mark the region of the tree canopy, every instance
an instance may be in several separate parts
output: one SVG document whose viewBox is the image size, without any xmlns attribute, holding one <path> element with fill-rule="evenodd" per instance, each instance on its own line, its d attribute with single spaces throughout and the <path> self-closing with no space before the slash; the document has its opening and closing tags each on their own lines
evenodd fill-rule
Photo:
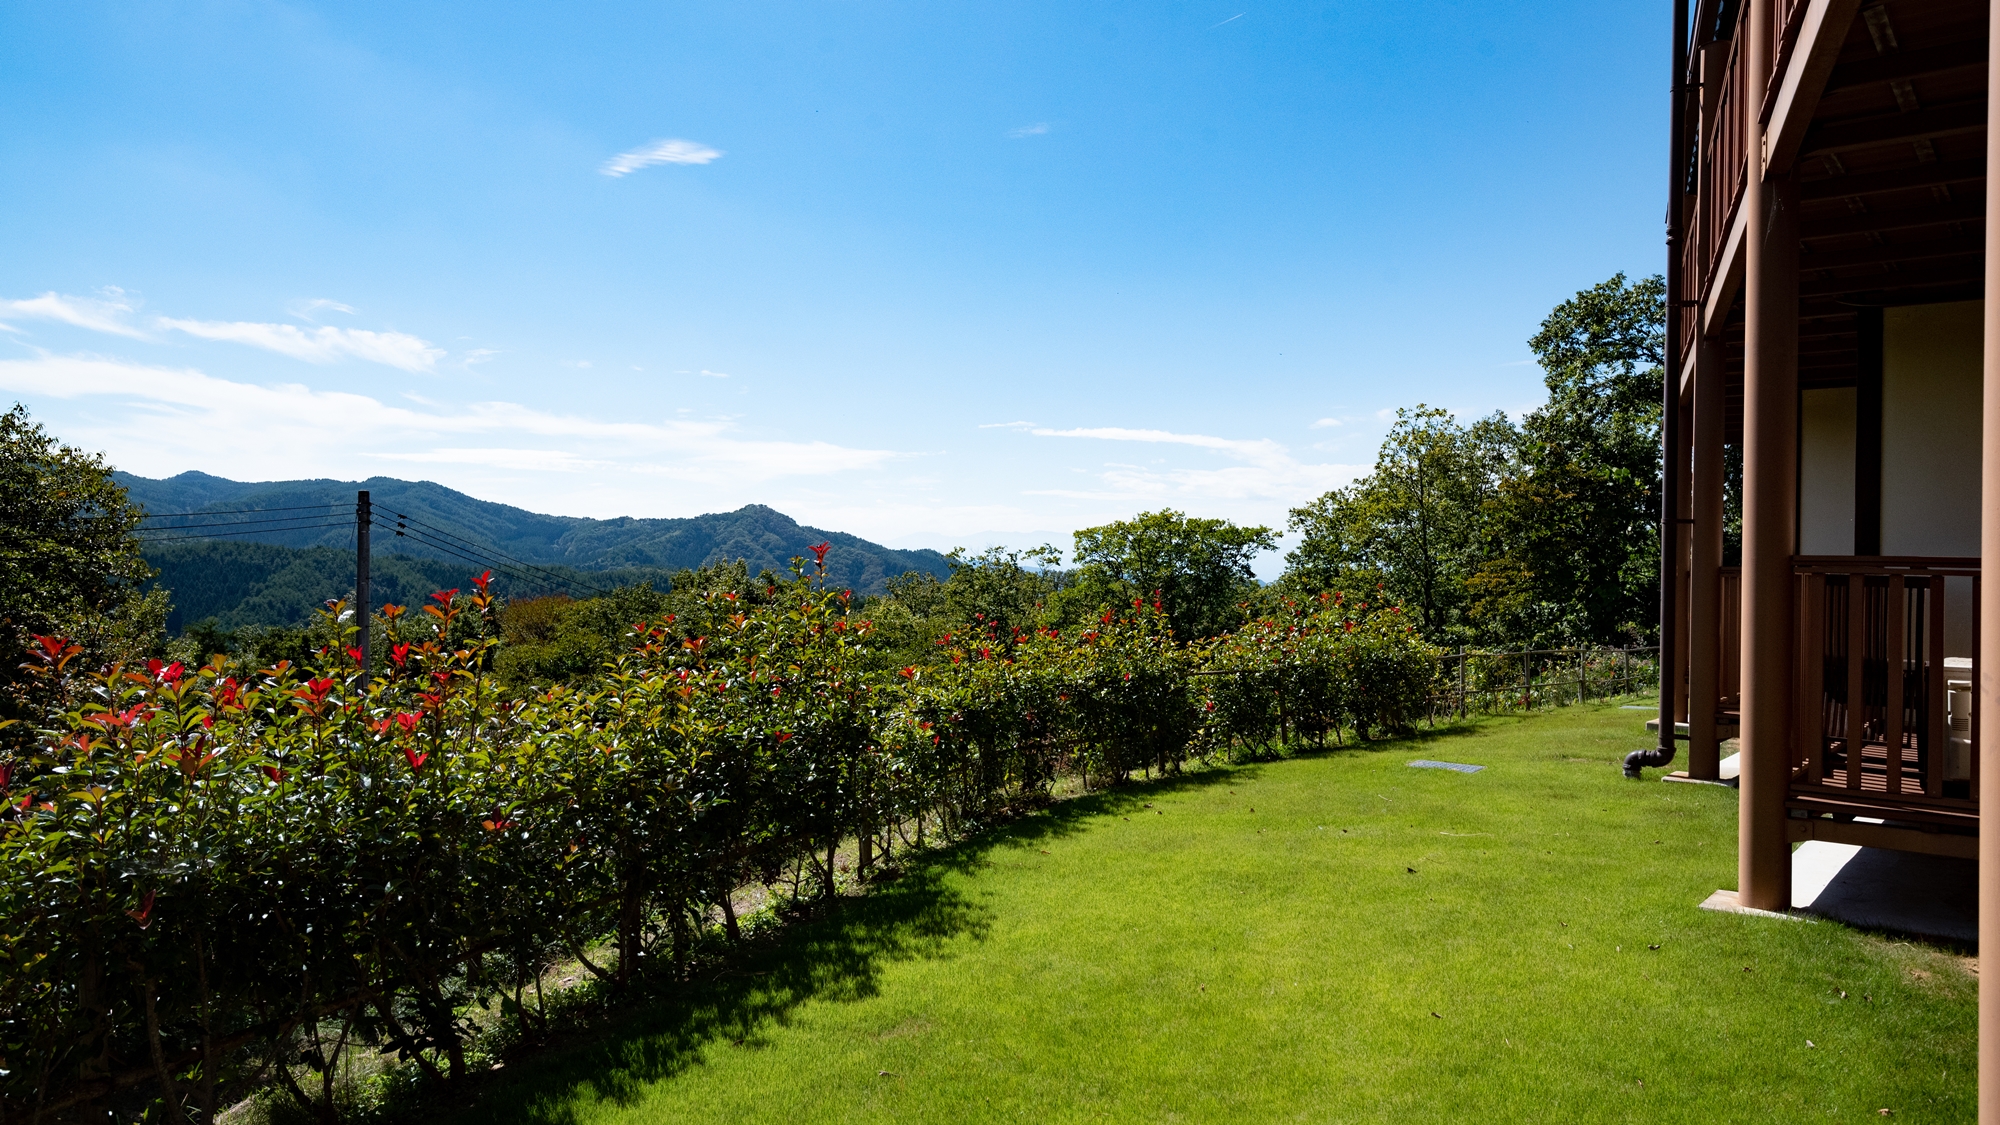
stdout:
<svg viewBox="0 0 2000 1125">
<path fill-rule="evenodd" d="M 129 658 L 157 640 L 165 615 L 165 595 L 143 596 L 139 587 L 151 575 L 134 536 L 140 517 L 102 457 L 58 442 L 18 404 L 0 417 L 0 644 L 9 655 L 24 653 L 34 634 L 74 637 L 95 658 Z M 33 681 L 20 676 L 17 654 L 0 660 L 0 718 L 20 720 L 41 718 Z"/>
<path fill-rule="evenodd" d="M 1543 371 L 1549 400 L 1517 423 L 1500 413 L 1462 427 L 1449 412 L 1426 406 L 1400 411 L 1370 475 L 1291 512 L 1290 527 L 1303 538 L 1288 558 L 1287 583 L 1310 592 L 1380 586 L 1411 609 L 1429 637 L 1463 643 L 1536 645 L 1628 642 L 1653 632 L 1661 471 L 1659 389 L 1664 370 L 1664 284 L 1658 276 L 1631 282 L 1620 273 L 1556 306 L 1528 343 Z"/>
</svg>

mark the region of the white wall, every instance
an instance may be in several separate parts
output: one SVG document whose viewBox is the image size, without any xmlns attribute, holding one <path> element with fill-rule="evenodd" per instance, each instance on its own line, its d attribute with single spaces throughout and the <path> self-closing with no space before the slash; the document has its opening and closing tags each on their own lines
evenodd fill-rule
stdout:
<svg viewBox="0 0 2000 1125">
<path fill-rule="evenodd" d="M 1887 308 L 1884 313 L 1882 551 L 1889 555 L 1977 556 L 1980 548 L 1981 378 L 1982 305 L 1979 301 Z"/>
<path fill-rule="evenodd" d="M 1980 554 L 1980 490 L 1982 379 L 1982 302 L 1973 301 L 1886 309 L 1884 314 L 1882 548 L 1886 555 L 1973 556 Z M 1949 656 L 1970 656 L 1972 613 L 1970 579 L 1955 579 L 1947 583 L 1945 649 Z"/>
<path fill-rule="evenodd" d="M 1799 486 L 1799 553 L 1809 555 L 1852 555 L 1855 541 L 1856 393 L 1854 387 L 1803 390 L 1800 397 Z"/>
</svg>

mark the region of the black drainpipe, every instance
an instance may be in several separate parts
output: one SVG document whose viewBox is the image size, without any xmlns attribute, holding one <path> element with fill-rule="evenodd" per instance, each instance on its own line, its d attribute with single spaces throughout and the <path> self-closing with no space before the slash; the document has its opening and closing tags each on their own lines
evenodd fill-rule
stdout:
<svg viewBox="0 0 2000 1125">
<path fill-rule="evenodd" d="M 1658 746 L 1632 752 L 1623 760 L 1624 776 L 1639 779 L 1643 768 L 1661 768 L 1673 762 L 1677 749 L 1674 708 L 1676 655 L 1674 639 L 1677 604 L 1678 501 L 1687 469 L 1681 458 L 1680 416 L 1682 253 L 1685 181 L 1688 157 L 1685 141 L 1684 114 L 1688 97 L 1687 0 L 1674 0 L 1671 77 L 1669 206 L 1667 216 L 1666 331 L 1662 397 L 1663 466 L 1660 529 L 1660 620 L 1659 625 L 1660 705 Z"/>
</svg>

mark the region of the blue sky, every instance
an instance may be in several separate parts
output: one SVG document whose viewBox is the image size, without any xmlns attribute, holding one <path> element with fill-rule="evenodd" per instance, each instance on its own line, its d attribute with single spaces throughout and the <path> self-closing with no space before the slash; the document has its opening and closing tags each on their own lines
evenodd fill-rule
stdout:
<svg viewBox="0 0 2000 1125">
<path fill-rule="evenodd" d="M 804 521 L 907 546 L 1037 540 L 1158 506 L 1264 524 L 1366 469 L 1392 410 L 1424 401 L 1468 415 L 1533 407 L 1542 389 L 1524 342 L 1554 302 L 1613 273 L 1661 270 L 1664 4 L 1383 2 L 1246 6 L 1246 0 L 1160 0 L 1142 4 L 11 4 L 0 10 L 0 389 L 60 433 L 145 476 L 198 469 L 239 479 L 393 476 L 436 480 L 482 497 L 561 514 L 670 516 L 767 503 Z"/>
</svg>

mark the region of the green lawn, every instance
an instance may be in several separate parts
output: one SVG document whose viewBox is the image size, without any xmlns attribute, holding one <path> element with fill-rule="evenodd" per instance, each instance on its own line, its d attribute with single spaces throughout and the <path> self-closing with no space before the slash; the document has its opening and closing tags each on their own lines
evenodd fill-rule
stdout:
<svg viewBox="0 0 2000 1125">
<path fill-rule="evenodd" d="M 1389 1121 L 1661 1121 L 1872 1120 L 1886 1106 L 1903 1121 L 1968 1121 L 1974 1109 L 1974 982 L 1957 955 L 1823 923 L 1746 918 L 1697 910 L 1711 890 L 1735 885 L 1734 790 L 1624 781 L 1613 762 L 1644 741 L 1641 711 L 1595 706 L 1523 719 L 1491 719 L 1452 733 L 1192 776 L 1079 799 L 962 847 L 844 907 L 674 1009 L 653 1011 L 588 1046 L 516 1061 L 481 1093 L 468 1121 L 582 1122 Z M 1418 756 L 1486 765 L 1477 775 L 1406 768 Z"/>
</svg>

